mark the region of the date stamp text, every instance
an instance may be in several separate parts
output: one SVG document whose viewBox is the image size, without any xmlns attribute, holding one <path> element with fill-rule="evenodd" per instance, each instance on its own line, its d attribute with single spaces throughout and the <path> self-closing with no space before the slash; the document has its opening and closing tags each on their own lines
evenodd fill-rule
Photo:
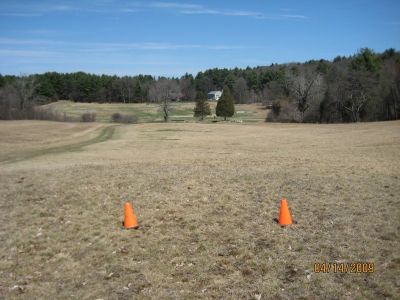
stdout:
<svg viewBox="0 0 400 300">
<path fill-rule="evenodd" d="M 325 262 L 321 263 L 315 263 L 314 266 L 314 272 L 317 273 L 373 273 L 375 270 L 375 264 L 373 263 L 368 262 L 346 263 L 336 263 Z"/>
</svg>

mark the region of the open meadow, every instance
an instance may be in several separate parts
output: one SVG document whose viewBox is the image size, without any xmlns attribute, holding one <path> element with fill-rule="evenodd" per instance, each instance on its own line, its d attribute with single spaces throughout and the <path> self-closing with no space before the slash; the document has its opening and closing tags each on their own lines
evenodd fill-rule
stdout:
<svg viewBox="0 0 400 300">
<path fill-rule="evenodd" d="M 122 125 L 103 123 L 69 123 L 38 121 L 1 121 L 0 130 L 0 299 L 291 299 L 295 298 L 356 299 L 398 299 L 400 295 L 400 121 L 387 122 L 327 125 L 304 124 L 162 123 Z M 374 273 L 314 273 L 314 263 L 374 263 Z M 286 196 L 296 224 L 281 229 L 274 219 L 278 216 L 279 200 Z M 122 229 L 123 204 L 131 200 L 141 227 L 135 231 Z"/>
<path fill-rule="evenodd" d="M 137 117 L 138 123 L 155 122 L 159 122 L 163 121 L 163 115 L 159 103 L 93 103 L 75 102 L 63 100 L 41 106 L 45 110 L 52 111 L 53 113 L 58 114 L 61 119 L 64 116 L 79 120 L 82 114 L 86 112 L 92 112 L 96 113 L 96 120 L 99 122 L 110 122 L 113 113 L 119 113 Z M 267 111 L 261 104 L 235 104 L 236 110 L 232 120 L 250 123 L 259 122 L 264 122 Z M 171 122 L 184 122 L 197 121 L 198 118 L 193 118 L 193 111 L 195 106 L 195 102 L 171 102 Z M 206 121 L 213 121 L 217 102 L 215 101 L 208 101 L 213 115 L 206 116 Z"/>
</svg>

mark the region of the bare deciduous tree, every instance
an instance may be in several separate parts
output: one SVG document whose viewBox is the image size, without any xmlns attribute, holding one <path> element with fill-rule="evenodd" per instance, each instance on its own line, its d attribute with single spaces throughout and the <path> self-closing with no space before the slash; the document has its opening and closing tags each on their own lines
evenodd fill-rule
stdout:
<svg viewBox="0 0 400 300">
<path fill-rule="evenodd" d="M 14 87 L 10 85 L 7 85 L 0 89 L 0 119 L 5 120 L 10 120 L 14 118 L 13 113 L 14 111 L 18 111 L 19 110 L 19 106 L 17 102 L 18 96 L 17 92 Z"/>
<path fill-rule="evenodd" d="M 38 103 L 45 103 L 45 100 L 43 96 L 39 97 L 36 92 L 38 85 L 35 77 L 25 75 L 21 75 L 15 79 L 15 81 L 3 87 L 0 91 L 0 119 L 17 119 L 32 118 L 34 115 L 34 106 Z"/>
<path fill-rule="evenodd" d="M 346 99 L 347 100 L 345 104 L 343 104 L 343 106 L 347 111 L 351 113 L 352 118 L 354 122 L 358 122 L 359 120 L 360 111 L 366 103 L 367 101 L 367 97 L 364 91 L 359 91 L 361 92 L 349 92 Z"/>
<path fill-rule="evenodd" d="M 135 80 L 127 76 L 123 76 L 125 77 L 119 78 L 113 83 L 113 86 L 116 91 L 117 90 L 122 99 L 124 103 L 128 102 L 129 104 L 132 100 L 134 95 L 135 85 L 136 84 Z"/>
<path fill-rule="evenodd" d="M 179 81 L 180 91 L 181 89 L 183 99 L 187 101 L 191 101 L 195 99 L 196 93 L 196 91 L 193 82 L 193 78 L 187 77 L 182 77 Z"/>
<path fill-rule="evenodd" d="M 322 93 L 321 92 L 322 76 L 318 73 L 309 73 L 301 72 L 296 75 L 291 76 L 290 80 L 290 84 L 291 92 L 296 100 L 297 108 L 300 113 L 301 122 L 303 122 L 305 113 L 311 106 L 316 104 L 318 96 Z"/>
<path fill-rule="evenodd" d="M 353 122 L 358 122 L 360 119 L 360 113 L 363 108 L 366 104 L 367 100 L 368 100 L 366 90 L 361 82 L 358 78 L 349 75 L 346 81 L 342 83 L 341 88 L 341 92 L 339 96 L 340 105 L 349 113 Z"/>
<path fill-rule="evenodd" d="M 233 89 L 234 91 L 234 97 L 236 101 L 236 103 L 245 103 L 246 99 L 248 96 L 248 89 L 246 81 L 242 76 L 235 81 Z"/>
<path fill-rule="evenodd" d="M 35 77 L 31 76 L 28 76 L 23 74 L 18 77 L 15 82 L 14 85 L 16 91 L 19 99 L 16 100 L 19 101 L 19 108 L 21 112 L 24 112 L 32 107 L 33 105 L 35 93 L 38 86 Z"/>
<path fill-rule="evenodd" d="M 384 64 L 381 72 L 380 79 L 381 93 L 386 96 L 384 98 L 386 109 L 386 119 L 388 120 L 392 119 L 397 120 L 398 118 L 398 112 L 400 100 L 400 64 L 397 64 L 390 60 Z"/>
<path fill-rule="evenodd" d="M 165 78 L 161 78 L 150 86 L 149 92 L 149 96 L 151 100 L 160 104 L 164 119 L 165 122 L 168 122 L 170 113 L 171 105 L 171 100 L 180 98 L 181 94 L 178 83 L 174 80 L 172 80 Z"/>
<path fill-rule="evenodd" d="M 272 104 L 273 104 L 271 93 L 272 94 L 270 90 L 266 85 L 260 94 L 261 94 L 262 103 L 265 108 L 268 109 L 272 108 Z"/>
</svg>

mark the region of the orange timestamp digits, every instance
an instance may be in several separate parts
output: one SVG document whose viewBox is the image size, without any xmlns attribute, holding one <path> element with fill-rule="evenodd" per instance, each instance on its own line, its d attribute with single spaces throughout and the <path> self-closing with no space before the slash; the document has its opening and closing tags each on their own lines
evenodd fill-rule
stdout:
<svg viewBox="0 0 400 300">
<path fill-rule="evenodd" d="M 373 273 L 375 270 L 375 264 L 373 263 L 364 262 L 352 263 L 333 263 L 326 262 L 322 263 L 315 263 L 314 266 L 314 272 L 317 273 Z"/>
</svg>

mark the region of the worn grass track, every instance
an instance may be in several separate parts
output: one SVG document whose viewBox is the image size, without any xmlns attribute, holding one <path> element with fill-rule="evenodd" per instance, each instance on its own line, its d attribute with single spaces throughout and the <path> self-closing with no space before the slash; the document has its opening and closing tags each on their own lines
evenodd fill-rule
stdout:
<svg viewBox="0 0 400 300">
<path fill-rule="evenodd" d="M 10 158 L 9 157 L 5 159 L 0 159 L 0 164 L 7 164 L 17 162 L 34 158 L 45 155 L 52 154 L 56 154 L 66 152 L 73 152 L 82 150 L 85 147 L 93 144 L 100 143 L 112 138 L 115 131 L 115 126 L 110 126 L 101 129 L 99 134 L 95 137 L 90 139 L 79 142 L 74 143 L 65 145 L 51 147 L 43 149 L 24 152 L 25 153 L 18 153 L 17 156 Z"/>
</svg>

